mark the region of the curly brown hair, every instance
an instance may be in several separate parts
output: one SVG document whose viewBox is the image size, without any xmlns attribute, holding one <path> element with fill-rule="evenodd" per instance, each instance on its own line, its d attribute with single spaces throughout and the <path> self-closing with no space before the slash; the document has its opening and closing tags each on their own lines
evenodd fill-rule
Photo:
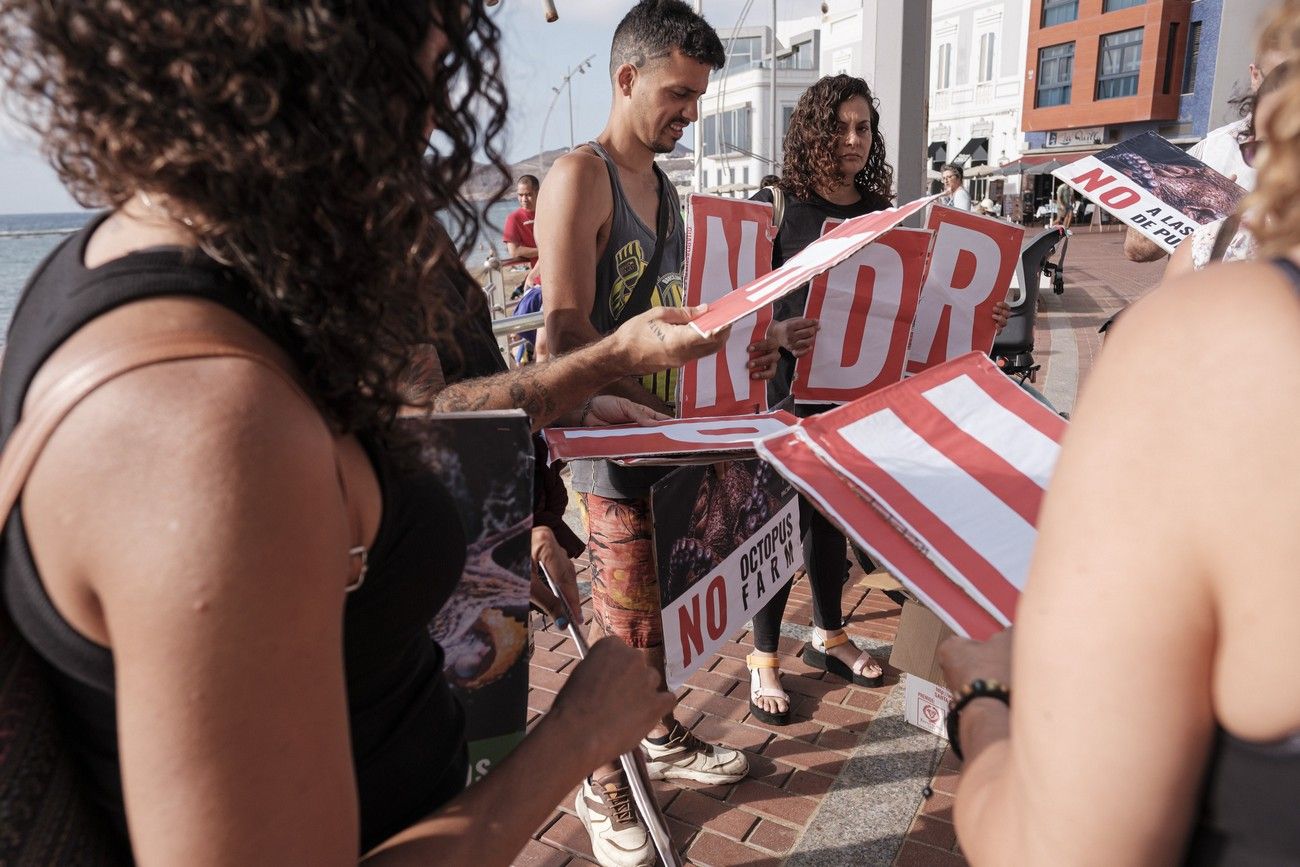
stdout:
<svg viewBox="0 0 1300 867">
<path fill-rule="evenodd" d="M 784 141 L 784 159 L 780 188 L 786 193 L 800 199 L 810 199 L 820 189 L 836 186 L 840 181 L 837 154 L 838 112 L 843 103 L 854 97 L 863 97 L 870 106 L 872 141 L 865 166 L 852 181 L 861 194 L 874 194 L 893 200 L 893 168 L 887 161 L 884 138 L 880 135 L 878 103 L 862 78 L 842 74 L 822 77 L 802 94 L 793 112 Z"/>
<path fill-rule="evenodd" d="M 114 0 L 107 2 L 0 0 L 0 70 L 12 110 L 41 135 L 44 154 L 82 205 L 119 208 L 139 191 L 163 198 L 188 219 L 203 251 L 247 279 L 264 314 L 294 340 L 310 391 L 337 432 L 388 432 L 403 400 L 398 386 L 439 313 L 436 281 L 472 240 L 482 215 L 459 191 L 474 169 L 473 155 L 483 153 L 499 173 L 502 192 L 510 181 L 495 140 L 505 124 L 506 97 L 499 73 L 498 32 L 479 0 L 226 0 Z M 431 81 L 417 66 L 417 54 L 434 26 L 448 42 Z M 437 127 L 430 156 L 425 131 L 431 111 Z"/>
<path fill-rule="evenodd" d="M 1252 230 L 1256 235 L 1263 256 L 1288 255 L 1300 242 L 1300 102 L 1300 75 L 1283 73 L 1272 96 L 1276 105 L 1257 137 L 1268 145 L 1267 157 L 1258 171 L 1255 190 L 1241 205 L 1239 213 L 1250 212 Z M 1297 69 L 1300 62 L 1300 0 L 1287 0 L 1280 4 L 1260 37 L 1260 52 L 1275 51 L 1284 55 L 1285 70 Z"/>
</svg>

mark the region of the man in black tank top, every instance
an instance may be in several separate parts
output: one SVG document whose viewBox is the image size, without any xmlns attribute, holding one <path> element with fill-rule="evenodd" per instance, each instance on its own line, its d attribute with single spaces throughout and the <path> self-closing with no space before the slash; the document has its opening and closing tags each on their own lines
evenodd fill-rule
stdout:
<svg viewBox="0 0 1300 867">
<path fill-rule="evenodd" d="M 655 306 L 680 306 L 685 248 L 679 196 L 654 161 L 655 154 L 672 152 L 688 124 L 697 120 L 697 104 L 707 87 L 710 72 L 723 66 L 726 54 L 714 30 L 681 0 L 642 0 L 616 28 L 610 55 L 613 101 L 607 125 L 596 140 L 559 159 L 545 179 L 539 199 L 536 226 L 549 342 L 560 353 L 591 343 L 633 315 Z M 572 462 L 572 487 L 579 493 L 588 529 L 596 632 L 617 636 L 639 650 L 662 672 L 664 657 L 648 500 L 651 485 L 667 473 L 661 469 L 629 469 L 604 461 Z M 604 767 L 580 789 L 574 807 L 590 833 L 596 860 L 605 865 L 654 864 L 654 853 L 644 825 L 631 808 L 625 782 L 615 766 Z M 740 781 L 749 769 L 742 752 L 703 743 L 670 715 L 643 741 L 653 777 L 719 783 Z M 665 413 L 671 413 L 677 387 L 676 369 L 645 377 L 621 380 L 608 390 Z M 771 362 L 765 348 L 751 358 L 751 368 L 766 370 Z"/>
</svg>

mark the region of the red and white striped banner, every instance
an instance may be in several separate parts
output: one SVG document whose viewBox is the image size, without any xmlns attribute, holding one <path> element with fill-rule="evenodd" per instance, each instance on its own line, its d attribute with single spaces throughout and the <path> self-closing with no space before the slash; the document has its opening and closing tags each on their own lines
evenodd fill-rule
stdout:
<svg viewBox="0 0 1300 867">
<path fill-rule="evenodd" d="M 696 194 L 687 197 L 687 248 L 685 272 L 685 305 L 690 306 L 714 302 L 771 271 L 773 244 L 772 206 L 768 203 Z M 678 416 L 684 418 L 761 413 L 767 409 L 766 381 L 752 379 L 747 366 L 749 345 L 764 337 L 773 317 L 770 304 L 736 322 L 723 351 L 685 364 L 679 381 Z"/>
<path fill-rule="evenodd" d="M 899 578 L 957 632 L 978 637 L 988 635 L 993 624 L 1010 625 L 1029 568 L 1039 507 L 1058 455 L 1066 422 L 1006 378 L 983 353 L 972 353 L 801 423 L 797 428 L 759 442 L 758 451 Z"/>
<path fill-rule="evenodd" d="M 930 203 L 934 197 L 925 197 L 902 206 L 849 219 L 807 246 L 803 251 L 787 260 L 781 267 L 744 285 L 712 304 L 706 312 L 690 323 L 701 335 L 710 336 L 783 297 L 844 260 L 878 237 Z"/>
<path fill-rule="evenodd" d="M 755 440 L 787 430 L 797 419 L 788 412 L 779 411 L 774 413 L 759 415 L 666 420 L 647 424 L 575 428 L 546 428 L 543 433 L 548 446 L 549 461 L 591 459 L 636 459 L 640 463 L 647 463 L 656 458 L 667 464 L 684 462 L 676 459 L 703 453 L 728 457 L 751 457 Z"/>
</svg>

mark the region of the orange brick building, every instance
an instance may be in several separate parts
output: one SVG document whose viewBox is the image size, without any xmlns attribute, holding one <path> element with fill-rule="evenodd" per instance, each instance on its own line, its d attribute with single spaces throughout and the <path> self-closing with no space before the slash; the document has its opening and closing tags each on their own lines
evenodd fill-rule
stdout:
<svg viewBox="0 0 1300 867">
<path fill-rule="evenodd" d="M 1023 129 L 1027 132 L 1048 132 L 1050 146 L 1062 138 L 1080 146 L 1108 144 L 1128 137 L 1109 127 L 1177 121 L 1185 67 L 1191 2 L 1182 0 L 1032 0 L 1030 14 L 1024 95 Z"/>
</svg>

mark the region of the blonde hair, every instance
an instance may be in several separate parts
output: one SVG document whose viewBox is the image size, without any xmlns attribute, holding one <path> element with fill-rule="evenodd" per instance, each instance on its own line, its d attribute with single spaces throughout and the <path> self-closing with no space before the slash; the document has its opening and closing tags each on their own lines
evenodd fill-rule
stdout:
<svg viewBox="0 0 1300 867">
<path fill-rule="evenodd" d="M 1276 106 L 1257 133 L 1259 140 L 1268 144 L 1268 155 L 1258 173 L 1255 191 L 1243 202 L 1241 210 L 1252 212 L 1254 229 L 1263 256 L 1283 255 L 1300 243 L 1300 75 L 1292 74 L 1270 97 Z M 1300 0 L 1285 0 L 1280 3 L 1259 39 L 1260 52 L 1279 52 L 1295 69 L 1300 57 Z"/>
</svg>

